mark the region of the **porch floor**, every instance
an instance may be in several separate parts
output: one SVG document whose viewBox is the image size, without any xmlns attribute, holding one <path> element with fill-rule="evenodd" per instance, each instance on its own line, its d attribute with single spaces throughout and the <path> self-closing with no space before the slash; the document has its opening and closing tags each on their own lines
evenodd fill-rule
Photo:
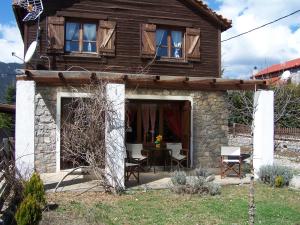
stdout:
<svg viewBox="0 0 300 225">
<path fill-rule="evenodd" d="M 172 173 L 163 171 L 159 171 L 156 173 L 150 172 L 144 173 L 140 173 L 140 184 L 137 184 L 136 180 L 130 179 L 126 184 L 127 190 L 147 190 L 166 189 L 170 187 L 171 182 L 171 178 Z M 59 192 L 65 192 L 70 191 L 74 192 L 97 191 L 103 191 L 102 187 L 97 186 L 97 181 L 93 180 L 89 177 L 84 175 L 70 175 L 62 182 L 57 190 Z M 54 192 L 56 186 L 61 179 L 65 176 L 67 172 L 61 172 L 59 173 L 49 173 L 41 174 L 41 177 L 44 183 L 47 192 Z M 235 185 L 250 184 L 250 176 L 248 175 L 241 179 L 237 177 L 228 177 L 221 179 L 220 175 L 216 175 L 214 182 L 223 185 Z"/>
</svg>

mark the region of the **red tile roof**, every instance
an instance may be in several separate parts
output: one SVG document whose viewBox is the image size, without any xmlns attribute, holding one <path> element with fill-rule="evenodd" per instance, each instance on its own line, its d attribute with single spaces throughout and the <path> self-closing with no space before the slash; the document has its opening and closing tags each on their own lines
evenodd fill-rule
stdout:
<svg viewBox="0 0 300 225">
<path fill-rule="evenodd" d="M 273 73 L 278 72 L 280 72 L 289 69 L 297 67 L 300 67 L 300 58 L 296 59 L 280 64 L 276 64 L 262 70 L 254 76 L 256 77 L 260 77 L 264 75 Z"/>
</svg>

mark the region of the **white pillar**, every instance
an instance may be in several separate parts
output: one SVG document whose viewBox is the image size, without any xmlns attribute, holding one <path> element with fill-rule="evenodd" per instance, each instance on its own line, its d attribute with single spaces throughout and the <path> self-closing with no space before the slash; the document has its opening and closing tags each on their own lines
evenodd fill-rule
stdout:
<svg viewBox="0 0 300 225">
<path fill-rule="evenodd" d="M 15 150 L 16 166 L 21 175 L 26 178 L 32 174 L 34 170 L 34 119 L 35 111 L 35 81 L 17 81 L 16 90 L 16 113 L 15 142 Z"/>
<path fill-rule="evenodd" d="M 274 149 L 274 95 L 273 91 L 256 91 L 254 98 L 254 122 L 253 145 L 254 150 L 253 157 L 253 163 L 255 178 L 258 178 L 258 173 L 261 166 L 266 165 L 273 165 Z"/>
<path fill-rule="evenodd" d="M 108 104 L 112 104 L 111 105 L 113 109 L 112 112 L 108 112 L 106 119 L 111 118 L 113 119 L 107 122 L 105 137 L 106 141 L 106 171 L 107 177 L 111 185 L 116 188 L 123 189 L 125 185 L 124 182 L 125 152 L 125 114 L 125 84 L 107 84 L 106 90 L 107 94 Z"/>
</svg>

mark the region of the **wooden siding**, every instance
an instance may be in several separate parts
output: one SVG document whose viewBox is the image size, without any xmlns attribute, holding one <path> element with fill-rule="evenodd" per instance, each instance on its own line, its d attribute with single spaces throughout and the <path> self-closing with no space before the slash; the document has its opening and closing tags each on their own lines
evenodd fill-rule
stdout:
<svg viewBox="0 0 300 225">
<path fill-rule="evenodd" d="M 138 73 L 142 72 L 154 75 L 185 76 L 212 77 L 220 77 L 220 29 L 214 23 L 199 12 L 190 6 L 185 1 L 177 0 L 144 0 L 140 1 L 128 0 L 68 0 L 50 0 L 45 5 L 45 11 L 41 20 L 41 41 L 37 56 L 38 55 L 50 56 L 52 70 L 65 70 L 73 66 L 79 66 L 88 70 L 99 71 L 105 71 L 127 73 Z M 83 57 L 73 56 L 65 56 L 61 54 L 47 54 L 47 35 L 46 16 L 54 16 L 60 14 L 64 14 L 69 16 L 86 17 L 94 18 L 96 22 L 100 18 L 106 18 L 111 21 L 116 21 L 116 56 L 112 57 L 95 57 L 87 56 Z M 192 28 L 200 28 L 201 32 L 200 43 L 200 48 L 201 58 L 200 62 L 153 62 L 148 68 L 147 66 L 151 60 L 141 58 L 140 45 L 140 26 L 144 23 L 150 23 L 154 20 L 159 20 L 172 25 L 175 21 L 182 25 L 192 25 Z M 37 24 L 30 22 L 25 30 L 25 46 L 28 46 L 36 37 Z M 46 58 L 40 59 L 36 57 L 32 60 L 31 65 L 27 65 L 27 69 L 43 69 L 47 68 L 48 62 Z M 146 67 L 146 71 L 141 69 Z M 78 67 L 73 69 L 79 70 Z"/>
</svg>

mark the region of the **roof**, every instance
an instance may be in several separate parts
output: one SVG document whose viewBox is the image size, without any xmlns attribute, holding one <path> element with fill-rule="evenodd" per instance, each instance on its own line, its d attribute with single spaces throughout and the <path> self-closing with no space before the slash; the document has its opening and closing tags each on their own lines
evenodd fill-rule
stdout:
<svg viewBox="0 0 300 225">
<path fill-rule="evenodd" d="M 284 72 L 282 71 L 290 69 L 300 67 L 300 58 L 292 60 L 279 64 L 276 64 L 262 70 L 255 75 L 255 77 L 258 77 L 273 73 L 280 72 Z"/>
<path fill-rule="evenodd" d="M 140 88 L 163 89 L 176 90 L 211 91 L 241 90 L 267 89 L 266 82 L 262 80 L 249 80 L 227 79 L 207 77 L 169 76 L 161 76 L 145 74 L 129 74 L 105 72 L 101 72 L 93 71 L 95 72 L 81 71 L 59 71 L 25 70 L 23 75 L 17 76 L 17 80 L 32 80 L 43 87 L 43 85 L 50 86 L 79 86 L 96 82 L 103 81 L 114 83 L 120 83 L 125 84 L 126 87 L 135 89 Z"/>
<path fill-rule="evenodd" d="M 209 8 L 207 4 L 206 4 L 201 0 L 184 0 L 206 15 L 213 21 L 219 25 L 222 32 L 232 27 L 232 21 L 225 18 L 221 15 L 216 13 L 216 12 Z M 19 7 L 18 6 L 18 1 L 20 0 L 12 0 L 13 12 L 14 10 L 15 17 L 23 38 L 23 29 L 20 29 L 22 27 L 23 23 L 22 18 L 24 10 Z"/>
<path fill-rule="evenodd" d="M 209 9 L 208 5 L 203 2 L 203 0 L 187 0 L 185 1 L 195 3 L 195 7 L 199 10 L 200 10 L 208 14 L 208 16 L 209 16 L 214 19 L 222 26 L 222 29 L 220 30 L 224 31 L 232 27 L 232 21 L 225 18 L 222 15 L 218 14 L 210 8 Z"/>
</svg>

